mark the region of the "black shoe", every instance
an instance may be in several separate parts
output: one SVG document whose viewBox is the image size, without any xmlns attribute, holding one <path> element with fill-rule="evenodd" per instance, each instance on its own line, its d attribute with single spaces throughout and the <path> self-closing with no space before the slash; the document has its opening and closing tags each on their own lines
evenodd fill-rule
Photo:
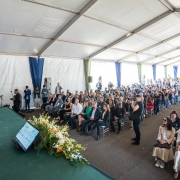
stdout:
<svg viewBox="0 0 180 180">
<path fill-rule="evenodd" d="M 100 136 L 97 136 L 96 140 L 98 141 L 100 138 Z"/>
<path fill-rule="evenodd" d="M 136 138 L 132 138 L 131 140 L 135 140 L 136 142 Z"/>
<path fill-rule="evenodd" d="M 122 131 L 118 131 L 117 134 L 120 134 L 121 132 Z"/>
<path fill-rule="evenodd" d="M 134 145 L 140 145 L 140 143 L 138 142 L 134 142 L 130 144 Z"/>
<path fill-rule="evenodd" d="M 110 130 L 110 132 L 115 132 L 115 130 Z"/>
<path fill-rule="evenodd" d="M 81 135 L 81 136 L 86 134 L 83 132 L 82 131 L 80 135 Z"/>
</svg>

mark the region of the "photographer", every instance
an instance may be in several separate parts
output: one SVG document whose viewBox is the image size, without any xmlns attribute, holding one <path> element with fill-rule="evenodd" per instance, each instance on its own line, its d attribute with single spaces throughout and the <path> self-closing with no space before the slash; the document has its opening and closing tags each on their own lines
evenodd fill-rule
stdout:
<svg viewBox="0 0 180 180">
<path fill-rule="evenodd" d="M 141 117 L 143 110 L 143 104 L 141 98 L 141 96 L 140 95 L 136 95 L 136 102 L 135 106 L 133 101 L 132 100 L 131 106 L 134 112 L 132 113 L 134 114 L 133 125 L 136 136 L 136 137 L 131 139 L 134 141 L 136 141 L 131 144 L 135 145 L 139 145 L 140 143 L 140 131 L 139 124 L 140 126 Z"/>
<path fill-rule="evenodd" d="M 19 113 L 19 111 L 21 107 L 22 103 L 22 99 L 21 95 L 18 90 L 19 89 L 15 89 L 14 91 L 14 95 L 15 94 L 13 98 L 9 99 L 12 100 L 13 100 L 13 104 L 14 104 L 12 107 L 15 112 Z"/>
</svg>

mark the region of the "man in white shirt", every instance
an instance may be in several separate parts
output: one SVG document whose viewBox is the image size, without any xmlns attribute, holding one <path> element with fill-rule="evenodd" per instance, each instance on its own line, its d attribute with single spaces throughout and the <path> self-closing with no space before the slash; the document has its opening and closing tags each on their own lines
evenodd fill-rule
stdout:
<svg viewBox="0 0 180 180">
<path fill-rule="evenodd" d="M 76 119 L 78 119 L 78 115 L 82 112 L 83 108 L 81 104 L 80 104 L 78 99 L 76 99 L 75 102 L 75 104 L 73 104 L 71 112 L 71 117 L 70 121 L 71 123 L 72 129 L 76 129 Z"/>
</svg>

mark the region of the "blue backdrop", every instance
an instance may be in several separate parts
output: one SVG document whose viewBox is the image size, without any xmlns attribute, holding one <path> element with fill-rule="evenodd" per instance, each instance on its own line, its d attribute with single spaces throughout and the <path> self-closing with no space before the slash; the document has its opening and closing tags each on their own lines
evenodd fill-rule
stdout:
<svg viewBox="0 0 180 180">
<path fill-rule="evenodd" d="M 174 79 L 177 79 L 178 70 L 178 66 L 173 66 L 174 74 Z"/>
<path fill-rule="evenodd" d="M 121 63 L 119 62 L 115 62 L 116 73 L 117 81 L 117 86 L 120 87 L 121 85 Z"/>
<path fill-rule="evenodd" d="M 156 79 L 156 65 L 152 65 L 153 73 L 153 77 L 155 81 Z"/>
<path fill-rule="evenodd" d="M 44 58 L 39 58 L 29 57 L 30 70 L 31 72 L 32 81 L 34 89 L 37 87 L 38 87 L 40 91 L 41 88 L 42 76 L 43 72 L 44 60 Z"/>
</svg>

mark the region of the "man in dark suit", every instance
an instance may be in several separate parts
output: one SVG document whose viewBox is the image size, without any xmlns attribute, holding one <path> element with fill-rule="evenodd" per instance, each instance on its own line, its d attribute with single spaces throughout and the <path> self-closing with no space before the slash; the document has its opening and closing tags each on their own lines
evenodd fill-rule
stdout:
<svg viewBox="0 0 180 180">
<path fill-rule="evenodd" d="M 101 113 L 102 113 L 100 109 L 98 108 L 97 107 L 97 102 L 96 102 L 92 103 L 92 105 L 93 107 L 90 114 L 90 118 L 86 120 L 82 123 L 82 133 L 79 135 L 84 135 L 85 133 L 85 128 L 87 124 L 88 127 L 88 135 L 90 135 L 91 126 L 98 121 L 101 117 Z"/>
<path fill-rule="evenodd" d="M 28 89 L 28 87 L 27 85 L 25 90 L 24 91 L 24 95 L 25 93 L 24 97 L 25 101 L 26 111 L 27 113 L 27 109 L 30 110 L 30 100 L 31 90 Z"/>
<path fill-rule="evenodd" d="M 118 130 L 117 134 L 120 134 L 121 130 L 121 124 L 124 120 L 126 112 L 125 108 L 122 106 L 122 102 L 120 102 L 118 106 L 119 107 L 116 107 L 114 115 L 114 120 L 117 121 L 118 126 Z M 113 121 L 110 121 L 111 129 L 113 133 L 115 130 L 114 126 Z"/>
<path fill-rule="evenodd" d="M 63 102 L 65 103 L 66 97 L 64 94 L 64 91 L 62 91 L 61 94 Z"/>
<path fill-rule="evenodd" d="M 13 106 L 12 107 L 15 112 L 19 113 L 22 103 L 22 99 L 21 95 L 18 90 L 19 89 L 15 89 L 14 92 L 15 95 L 14 96 L 11 100 L 13 100 Z"/>
</svg>

